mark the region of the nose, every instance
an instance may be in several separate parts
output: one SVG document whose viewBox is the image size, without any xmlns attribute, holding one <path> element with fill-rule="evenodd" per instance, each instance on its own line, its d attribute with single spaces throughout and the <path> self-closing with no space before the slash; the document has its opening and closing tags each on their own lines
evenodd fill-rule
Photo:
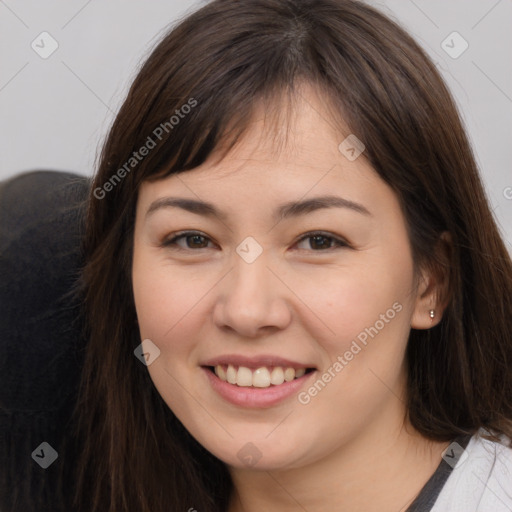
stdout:
<svg viewBox="0 0 512 512">
<path fill-rule="evenodd" d="M 278 272 L 270 267 L 263 253 L 256 261 L 249 263 L 235 255 L 234 267 L 222 281 L 214 310 L 214 323 L 221 329 L 235 331 L 240 337 L 254 338 L 286 328 L 290 323 L 292 315 L 288 299 L 292 294 L 277 276 Z"/>
</svg>

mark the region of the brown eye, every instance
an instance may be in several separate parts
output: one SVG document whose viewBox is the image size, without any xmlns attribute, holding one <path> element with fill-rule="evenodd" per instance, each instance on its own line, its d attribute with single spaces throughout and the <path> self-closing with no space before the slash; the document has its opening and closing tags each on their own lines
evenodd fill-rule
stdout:
<svg viewBox="0 0 512 512">
<path fill-rule="evenodd" d="M 298 244 L 305 242 L 307 246 L 299 249 L 311 250 L 319 252 L 320 251 L 324 251 L 330 249 L 334 247 L 349 247 L 348 243 L 341 239 L 337 237 L 328 234 L 318 233 L 309 233 L 304 236 L 299 240 Z"/>
<path fill-rule="evenodd" d="M 167 247 L 174 247 L 179 250 L 196 249 L 203 249 L 208 247 L 209 238 L 199 233 L 191 232 L 183 232 L 177 234 L 171 238 L 166 240 L 162 243 L 162 246 Z M 184 240 L 184 244 L 178 243 Z"/>
<path fill-rule="evenodd" d="M 189 247 L 192 248 L 203 248 L 207 245 L 207 241 L 205 246 L 205 242 L 206 238 L 201 235 L 189 235 L 191 236 L 186 236 L 185 239 L 187 242 Z"/>
</svg>

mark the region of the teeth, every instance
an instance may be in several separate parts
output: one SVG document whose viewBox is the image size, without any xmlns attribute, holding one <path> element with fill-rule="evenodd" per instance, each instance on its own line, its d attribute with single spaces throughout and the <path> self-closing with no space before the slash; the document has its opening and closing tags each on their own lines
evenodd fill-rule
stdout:
<svg viewBox="0 0 512 512">
<path fill-rule="evenodd" d="M 283 383 L 284 381 L 284 373 L 282 368 L 280 367 L 275 367 L 272 372 L 271 375 L 270 380 L 271 384 L 275 385 L 279 385 Z"/>
<path fill-rule="evenodd" d="M 284 377 L 285 381 L 289 382 L 295 379 L 295 369 L 293 368 L 286 368 L 286 369 L 284 372 Z"/>
<path fill-rule="evenodd" d="M 271 383 L 270 374 L 269 370 L 264 367 L 260 368 L 251 373 L 252 381 L 252 386 L 257 387 L 264 388 L 269 387 Z"/>
<path fill-rule="evenodd" d="M 221 380 L 226 381 L 227 379 L 227 377 L 226 372 L 222 366 L 219 365 L 215 367 L 215 371 L 217 375 Z"/>
<path fill-rule="evenodd" d="M 251 387 L 266 388 L 272 385 L 276 386 L 303 376 L 306 372 L 306 368 L 300 368 L 296 370 L 290 367 L 274 367 L 270 369 L 266 367 L 261 367 L 253 371 L 246 367 L 241 366 L 237 368 L 232 365 L 228 365 L 226 370 L 222 365 L 217 365 L 214 369 L 216 375 L 222 380 L 241 387 Z"/>
<path fill-rule="evenodd" d="M 252 386 L 252 372 L 249 368 L 243 367 L 239 367 L 238 371 L 237 376 L 236 384 L 239 386 L 248 387 L 248 386 Z"/>
<path fill-rule="evenodd" d="M 231 365 L 229 365 L 227 369 L 226 378 L 227 382 L 231 384 L 236 384 L 237 382 L 237 372 L 235 368 Z M 217 377 L 221 378 L 221 376 L 217 373 Z"/>
</svg>

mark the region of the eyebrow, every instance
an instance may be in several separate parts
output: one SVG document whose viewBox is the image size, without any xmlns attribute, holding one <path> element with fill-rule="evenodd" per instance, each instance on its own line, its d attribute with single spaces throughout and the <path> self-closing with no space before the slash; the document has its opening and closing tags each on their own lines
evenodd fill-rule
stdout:
<svg viewBox="0 0 512 512">
<path fill-rule="evenodd" d="M 282 204 L 275 211 L 273 216 L 275 220 L 282 220 L 307 214 L 317 210 L 329 208 L 345 208 L 367 216 L 372 216 L 369 210 L 361 204 L 333 195 L 327 195 L 300 201 L 293 201 Z M 146 213 L 146 218 L 161 209 L 176 207 L 192 213 L 208 217 L 215 217 L 223 221 L 227 220 L 228 216 L 226 213 L 216 208 L 213 204 L 199 200 L 175 197 L 163 197 L 154 201 L 149 207 Z"/>
</svg>

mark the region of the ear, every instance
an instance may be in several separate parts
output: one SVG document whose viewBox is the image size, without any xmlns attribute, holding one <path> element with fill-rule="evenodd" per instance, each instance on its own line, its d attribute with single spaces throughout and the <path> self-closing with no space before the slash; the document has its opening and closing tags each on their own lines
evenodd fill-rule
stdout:
<svg viewBox="0 0 512 512">
<path fill-rule="evenodd" d="M 411 322 L 411 327 L 415 329 L 428 329 L 439 324 L 450 299 L 450 258 L 452 247 L 452 240 L 449 232 L 442 232 L 435 249 L 435 259 L 428 264 L 428 268 L 421 269 L 416 291 L 416 300 Z M 433 310 L 433 317 L 430 315 Z"/>
</svg>

